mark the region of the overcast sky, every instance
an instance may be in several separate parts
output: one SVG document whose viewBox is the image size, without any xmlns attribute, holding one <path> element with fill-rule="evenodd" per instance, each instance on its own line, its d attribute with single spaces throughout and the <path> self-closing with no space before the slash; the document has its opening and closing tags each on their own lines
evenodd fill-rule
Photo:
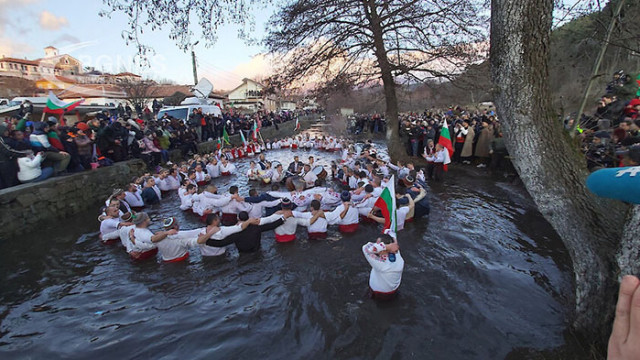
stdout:
<svg viewBox="0 0 640 360">
<path fill-rule="evenodd" d="M 157 54 L 150 59 L 151 67 L 143 69 L 134 67 L 132 59 L 136 52 L 134 46 L 127 46 L 121 36 L 122 30 L 127 28 L 127 18 L 121 14 L 114 14 L 111 19 L 101 17 L 97 14 L 105 8 L 101 0 L 0 0 L 0 55 L 31 59 L 44 57 L 44 48 L 50 45 L 59 48 L 61 53 L 67 53 L 81 60 L 84 66 L 92 66 L 98 70 L 115 73 L 124 70 L 140 74 L 153 79 L 170 79 L 179 84 L 189 84 L 193 82 L 190 53 L 183 53 L 168 37 L 168 31 L 145 31 L 144 42 L 154 48 Z M 201 42 L 196 48 L 199 77 L 206 77 L 213 82 L 215 89 L 231 89 L 240 84 L 243 77 L 254 77 L 264 75 L 268 65 L 262 56 L 257 56 L 263 49 L 258 46 L 247 46 L 243 41 L 238 39 L 236 31 L 233 27 L 226 27 L 219 32 L 219 39 L 213 48 L 205 48 Z M 269 11 L 261 11 L 257 16 L 257 30 L 263 30 Z"/>
</svg>

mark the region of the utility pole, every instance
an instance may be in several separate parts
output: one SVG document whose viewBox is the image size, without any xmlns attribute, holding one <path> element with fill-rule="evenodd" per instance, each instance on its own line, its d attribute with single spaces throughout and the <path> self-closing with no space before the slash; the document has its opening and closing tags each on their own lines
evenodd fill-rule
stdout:
<svg viewBox="0 0 640 360">
<path fill-rule="evenodd" d="M 192 54 L 192 56 L 193 78 L 194 76 L 194 86 L 198 84 L 198 78 L 197 73 L 196 60 L 194 48 L 199 42 L 200 41 L 195 41 L 197 42 L 192 45 L 191 56 Z"/>
</svg>

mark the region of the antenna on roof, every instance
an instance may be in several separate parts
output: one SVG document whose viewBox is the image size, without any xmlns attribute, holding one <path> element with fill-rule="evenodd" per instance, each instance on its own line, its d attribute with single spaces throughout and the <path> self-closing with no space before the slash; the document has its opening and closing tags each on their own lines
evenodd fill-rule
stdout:
<svg viewBox="0 0 640 360">
<path fill-rule="evenodd" d="M 191 91 L 193 95 L 200 99 L 207 99 L 211 93 L 213 89 L 213 86 L 211 82 L 205 78 L 201 78 L 197 85 L 192 88 Z"/>
</svg>

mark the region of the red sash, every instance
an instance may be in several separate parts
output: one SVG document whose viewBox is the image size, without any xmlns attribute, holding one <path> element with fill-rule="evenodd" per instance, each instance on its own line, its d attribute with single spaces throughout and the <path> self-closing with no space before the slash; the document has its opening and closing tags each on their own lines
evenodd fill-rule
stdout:
<svg viewBox="0 0 640 360">
<path fill-rule="evenodd" d="M 140 261 L 145 260 L 154 256 L 157 254 L 158 250 L 159 249 L 155 248 L 144 252 L 138 252 L 132 251 L 134 252 L 129 253 L 132 260 L 136 261 Z"/>
<path fill-rule="evenodd" d="M 359 226 L 358 222 L 353 224 L 345 225 L 339 225 L 338 228 L 340 232 L 345 233 L 353 233 L 357 231 Z"/>
<path fill-rule="evenodd" d="M 296 235 L 295 234 L 291 234 L 283 235 L 275 234 L 275 236 L 276 242 L 283 243 L 287 242 L 291 242 L 295 240 L 296 239 Z"/>
<path fill-rule="evenodd" d="M 170 260 L 164 260 L 164 262 L 171 263 L 179 262 L 188 259 L 189 255 L 189 252 L 186 252 L 184 255 Z"/>
<path fill-rule="evenodd" d="M 387 301 L 392 300 L 396 297 L 397 293 L 397 289 L 391 292 L 382 292 L 374 291 L 374 290 L 370 288 L 370 294 L 372 299 L 380 300 L 383 301 Z"/>
</svg>

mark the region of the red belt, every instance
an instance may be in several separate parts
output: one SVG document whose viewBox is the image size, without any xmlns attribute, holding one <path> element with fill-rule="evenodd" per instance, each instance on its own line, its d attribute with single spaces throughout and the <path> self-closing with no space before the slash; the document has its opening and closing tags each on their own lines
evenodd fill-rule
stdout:
<svg viewBox="0 0 640 360">
<path fill-rule="evenodd" d="M 138 252 L 132 251 L 134 252 L 129 253 L 133 261 L 140 261 L 145 260 L 154 256 L 157 254 L 158 250 L 159 249 L 155 248 L 144 252 Z"/>
<path fill-rule="evenodd" d="M 395 298 L 397 294 L 397 290 L 395 290 L 391 292 L 384 292 L 374 291 L 374 290 L 370 288 L 371 298 L 378 300 L 387 301 L 391 300 Z"/>
<path fill-rule="evenodd" d="M 409 218 L 405 219 L 405 223 L 408 223 L 406 222 L 410 223 L 414 222 L 414 218 L 412 217 L 413 218 Z"/>
<path fill-rule="evenodd" d="M 352 233 L 358 230 L 359 224 L 357 223 L 353 223 L 355 224 L 343 225 L 339 225 L 338 228 L 340 232 L 345 233 Z"/>
<path fill-rule="evenodd" d="M 275 234 L 275 237 L 276 241 L 281 243 L 294 241 L 296 239 L 296 235 L 294 234 L 284 234 L 286 235 Z"/>
<path fill-rule="evenodd" d="M 294 144 L 290 147 L 293 149 L 297 149 L 298 147 L 298 145 Z"/>
<path fill-rule="evenodd" d="M 209 182 L 210 181 L 203 180 L 201 181 L 199 181 L 195 184 L 200 187 L 208 184 Z"/>
<path fill-rule="evenodd" d="M 325 232 L 309 232 L 308 234 L 308 238 L 311 239 L 323 239 L 327 237 L 327 233 Z"/>
<path fill-rule="evenodd" d="M 221 175 L 224 176 L 229 176 L 232 174 L 229 172 L 221 172 Z"/>
<path fill-rule="evenodd" d="M 456 143 L 464 143 L 465 141 L 465 139 L 464 138 L 460 139 L 457 138 L 456 141 Z"/>
<path fill-rule="evenodd" d="M 282 146 L 280 147 L 282 148 L 289 148 L 289 145 L 284 145 Z"/>
<path fill-rule="evenodd" d="M 170 260 L 164 260 L 165 262 L 170 263 L 179 262 L 188 259 L 189 255 L 189 252 L 186 252 L 184 255 Z"/>
</svg>

